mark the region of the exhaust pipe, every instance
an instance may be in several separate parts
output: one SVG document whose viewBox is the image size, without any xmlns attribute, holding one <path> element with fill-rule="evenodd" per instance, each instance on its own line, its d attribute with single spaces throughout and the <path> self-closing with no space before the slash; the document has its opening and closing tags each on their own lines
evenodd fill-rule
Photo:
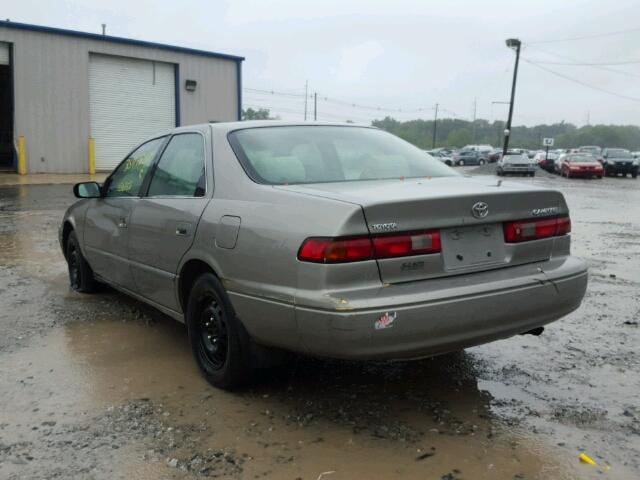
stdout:
<svg viewBox="0 0 640 480">
<path fill-rule="evenodd" d="M 543 333 L 544 329 L 544 327 L 537 327 L 526 332 L 519 334 L 522 335 L 528 335 L 539 336 Z"/>
</svg>

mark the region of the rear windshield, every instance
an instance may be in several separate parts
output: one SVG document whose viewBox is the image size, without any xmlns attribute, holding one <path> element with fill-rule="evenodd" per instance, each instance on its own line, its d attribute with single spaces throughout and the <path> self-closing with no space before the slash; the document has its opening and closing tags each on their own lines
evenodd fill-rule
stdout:
<svg viewBox="0 0 640 480">
<path fill-rule="evenodd" d="M 248 175 L 256 182 L 268 184 L 300 184 L 404 178 L 458 176 L 456 172 L 420 149 L 384 131 L 361 127 L 319 126 L 275 126 L 244 129 L 231 132 L 228 137 L 233 149 Z"/>
</svg>

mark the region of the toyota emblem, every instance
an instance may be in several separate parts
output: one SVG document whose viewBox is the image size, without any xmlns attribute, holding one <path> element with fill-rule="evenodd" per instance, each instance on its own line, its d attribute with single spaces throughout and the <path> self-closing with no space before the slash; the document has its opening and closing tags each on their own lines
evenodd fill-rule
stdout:
<svg viewBox="0 0 640 480">
<path fill-rule="evenodd" d="M 474 217 L 479 219 L 487 216 L 489 212 L 488 205 L 487 203 L 483 202 L 477 202 L 472 206 L 471 210 Z"/>
</svg>

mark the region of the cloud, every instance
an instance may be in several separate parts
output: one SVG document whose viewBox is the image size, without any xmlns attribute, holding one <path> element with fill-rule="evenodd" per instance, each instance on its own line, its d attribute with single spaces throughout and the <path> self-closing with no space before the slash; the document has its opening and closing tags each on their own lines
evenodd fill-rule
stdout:
<svg viewBox="0 0 640 480">
<path fill-rule="evenodd" d="M 344 48 L 341 51 L 339 64 L 336 69 L 332 72 L 337 82 L 354 83 L 363 80 L 371 63 L 381 56 L 385 51 L 382 45 L 378 41 L 370 40 L 355 45 Z"/>
</svg>

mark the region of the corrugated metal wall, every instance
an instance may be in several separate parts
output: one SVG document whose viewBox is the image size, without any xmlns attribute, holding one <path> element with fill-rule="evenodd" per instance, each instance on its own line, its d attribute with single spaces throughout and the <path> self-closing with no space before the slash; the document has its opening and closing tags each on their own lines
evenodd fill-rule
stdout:
<svg viewBox="0 0 640 480">
<path fill-rule="evenodd" d="M 89 53 L 97 53 L 158 61 L 179 65 L 179 102 L 180 124 L 185 125 L 211 121 L 230 121 L 238 119 L 237 64 L 233 59 L 216 58 L 154 48 L 103 41 L 87 38 L 0 27 L 0 41 L 12 43 L 15 96 L 15 112 L 14 135 L 25 135 L 27 155 L 27 169 L 29 173 L 47 172 L 56 173 L 80 173 L 88 171 L 87 141 L 90 134 L 89 95 Z M 183 87 L 186 79 L 194 79 L 199 83 L 195 92 L 187 92 Z"/>
</svg>

